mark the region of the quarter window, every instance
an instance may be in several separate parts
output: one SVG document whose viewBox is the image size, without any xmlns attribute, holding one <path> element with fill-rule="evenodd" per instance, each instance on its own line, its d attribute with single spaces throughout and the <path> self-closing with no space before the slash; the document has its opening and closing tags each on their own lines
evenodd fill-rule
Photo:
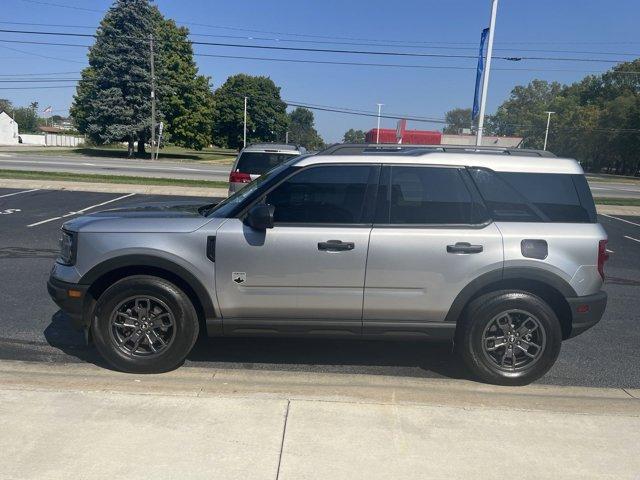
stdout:
<svg viewBox="0 0 640 480">
<path fill-rule="evenodd" d="M 266 195 L 265 203 L 275 206 L 274 217 L 275 223 L 293 223 L 346 224 L 361 223 L 366 221 L 366 204 L 371 203 L 366 201 L 368 187 L 377 169 L 371 166 L 324 166 L 308 168 L 292 176 Z"/>
<path fill-rule="evenodd" d="M 459 170 L 454 168 L 427 167 L 415 166 L 392 166 L 390 170 L 390 191 L 386 192 L 384 187 L 380 188 L 380 193 L 388 195 L 388 209 L 387 218 L 378 218 L 384 223 L 397 224 L 468 224 L 473 223 L 474 203 Z"/>
</svg>

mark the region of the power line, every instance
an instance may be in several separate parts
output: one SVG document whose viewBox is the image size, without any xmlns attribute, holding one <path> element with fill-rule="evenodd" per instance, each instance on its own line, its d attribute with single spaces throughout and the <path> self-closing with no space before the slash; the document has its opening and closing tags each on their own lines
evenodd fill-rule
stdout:
<svg viewBox="0 0 640 480">
<path fill-rule="evenodd" d="M 405 40 L 355 37 L 347 36 L 336 36 L 305 34 L 290 32 L 281 32 L 224 25 L 207 24 L 203 23 L 182 21 L 176 20 L 176 24 L 199 26 L 206 28 L 248 32 L 251 33 L 261 33 L 273 35 L 290 36 L 302 38 L 333 39 L 368 42 L 379 44 L 382 42 L 391 43 L 397 45 L 411 43 L 424 45 L 429 44 L 452 45 L 469 45 L 477 48 L 477 42 L 424 41 L 422 40 Z M 610 45 L 635 45 L 640 44 L 640 42 L 636 41 L 601 42 L 595 41 L 586 42 L 584 41 L 548 41 L 519 41 L 501 42 L 501 44 L 522 44 L 529 45 L 534 44 L 555 45 L 559 44 Z M 23 2 L 47 6 L 101 13 L 105 13 L 106 10 L 93 9 L 37 0 L 19 0 Z M 44 24 L 21 22 L 0 22 L 6 24 L 40 25 L 45 26 L 58 26 L 70 28 L 96 28 L 73 25 L 66 25 Z"/>
<path fill-rule="evenodd" d="M 295 51 L 321 53 L 330 53 L 364 55 L 389 56 L 430 58 L 447 58 L 476 59 L 478 55 L 464 54 L 455 54 L 412 52 L 382 51 L 376 50 L 354 50 L 321 48 L 291 47 L 260 45 L 253 45 L 217 42 L 192 41 L 189 42 L 194 45 L 274 50 L 285 51 Z M 619 63 L 629 61 L 625 59 L 580 58 L 572 57 L 513 56 L 495 56 L 491 58 L 509 61 L 533 60 L 548 61 L 564 61 L 610 63 Z M 74 37 L 95 37 L 95 35 L 64 32 L 27 31 L 23 30 L 0 29 L 0 33 L 6 33 L 40 35 L 58 35 Z M 1 42 L 59 46 L 88 47 L 87 45 L 64 43 L 14 40 L 0 40 Z M 142 38 L 132 37 L 138 40 L 142 41 Z"/>
<path fill-rule="evenodd" d="M 211 34 L 189 32 L 189 36 L 194 37 L 206 37 L 277 42 L 324 44 L 362 46 L 393 47 L 434 49 L 453 50 L 468 50 L 477 51 L 477 46 L 471 43 L 447 42 L 424 42 L 420 45 L 408 43 L 372 43 L 320 40 L 289 39 L 283 38 L 269 37 Z M 623 52 L 582 51 L 578 50 L 537 49 L 517 48 L 500 48 L 498 47 L 493 50 L 500 51 L 538 52 L 555 53 L 565 53 L 599 55 L 611 55 L 640 56 L 640 54 Z M 10 22 L 0 21 L 1 24 L 36 26 L 67 28 L 79 28 L 96 30 L 98 27 L 57 24 L 51 24 L 20 22 Z M 95 37 L 95 35 L 89 34 L 73 34 L 66 32 L 32 32 L 37 34 L 52 35 Z M 5 30 L 8 32 L 23 33 L 23 32 L 15 30 Z M 461 46 L 463 45 L 473 45 L 471 46 Z"/>
<path fill-rule="evenodd" d="M 47 6 L 51 6 L 61 8 L 76 10 L 91 12 L 102 13 L 106 12 L 103 10 L 94 9 L 83 7 L 68 5 L 61 4 L 36 0 L 19 0 L 26 3 L 42 5 Z"/>
<path fill-rule="evenodd" d="M 71 63 L 84 64 L 87 62 L 82 61 L 74 60 L 63 58 L 45 55 L 40 54 L 10 47 L 6 46 L 0 45 L 0 49 L 1 48 L 23 54 L 37 57 L 47 59 L 65 62 Z"/>
<path fill-rule="evenodd" d="M 357 66 L 384 67 L 411 68 L 420 69 L 465 70 L 471 70 L 475 71 L 476 67 L 438 65 L 402 64 L 356 62 L 326 61 L 302 59 L 289 59 L 265 57 L 242 56 L 232 55 L 198 53 L 194 53 L 194 56 L 234 59 L 239 60 L 247 60 L 268 61 L 288 63 L 319 64 L 334 65 Z M 498 68 L 492 68 L 492 71 L 529 72 L 554 72 L 575 73 L 602 74 L 606 72 L 587 70 L 563 69 L 525 68 Z M 623 72 L 607 72 L 609 73 L 618 75 L 640 75 L 640 71 L 627 71 Z"/>
</svg>

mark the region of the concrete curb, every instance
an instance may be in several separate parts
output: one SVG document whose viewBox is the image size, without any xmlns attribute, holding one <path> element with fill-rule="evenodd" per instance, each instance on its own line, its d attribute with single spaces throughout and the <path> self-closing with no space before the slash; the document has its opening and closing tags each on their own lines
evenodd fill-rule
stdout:
<svg viewBox="0 0 640 480">
<path fill-rule="evenodd" d="M 0 186 L 4 188 L 29 189 L 59 190 L 112 193 L 128 193 L 162 195 L 189 196 L 216 197 L 226 197 L 228 193 L 227 189 L 221 188 L 193 187 L 154 185 L 116 184 L 45 180 L 15 179 L 0 179 Z"/>
<path fill-rule="evenodd" d="M 0 384 L 4 389 L 19 390 L 76 391 L 91 391 L 130 394 L 211 397 L 255 397 L 292 400 L 335 401 L 351 403 L 428 405 L 464 408 L 483 407 L 512 410 L 535 410 L 587 414 L 628 415 L 640 417 L 640 391 L 618 388 L 604 388 L 537 385 L 522 387 L 502 387 L 461 380 L 364 375 L 224 369 L 185 367 L 160 375 L 139 375 L 125 374 L 89 364 L 55 364 L 15 361 L 0 361 Z"/>
</svg>

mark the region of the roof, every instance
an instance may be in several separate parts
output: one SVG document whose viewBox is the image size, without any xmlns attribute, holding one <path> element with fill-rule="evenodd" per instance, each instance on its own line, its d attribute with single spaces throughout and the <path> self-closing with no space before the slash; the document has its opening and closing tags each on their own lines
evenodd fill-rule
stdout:
<svg viewBox="0 0 640 480">
<path fill-rule="evenodd" d="M 481 167 L 504 172 L 550 173 L 559 174 L 583 174 L 583 171 L 577 160 L 552 156 L 539 156 L 506 154 L 492 149 L 486 149 L 474 151 L 465 151 L 461 149 L 451 151 L 419 149 L 409 149 L 392 152 L 387 151 L 362 153 L 357 155 L 351 154 L 326 154 L 322 152 L 316 155 L 302 158 L 295 165 L 300 166 L 305 166 L 317 164 L 363 163 L 388 164 L 403 164 L 449 166 Z"/>
<path fill-rule="evenodd" d="M 62 133 L 65 131 L 64 130 L 58 127 L 48 126 L 39 126 L 38 129 L 43 132 L 48 133 Z"/>
<path fill-rule="evenodd" d="M 255 144 L 251 144 L 243 149 L 243 151 L 266 151 L 268 150 L 282 152 L 293 152 L 297 153 L 305 150 L 298 145 L 290 144 L 268 143 L 257 143 Z"/>
</svg>

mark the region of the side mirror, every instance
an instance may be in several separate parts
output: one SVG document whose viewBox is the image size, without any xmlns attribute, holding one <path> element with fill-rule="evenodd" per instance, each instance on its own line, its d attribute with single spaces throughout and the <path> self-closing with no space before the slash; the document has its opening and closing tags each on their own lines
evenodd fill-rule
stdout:
<svg viewBox="0 0 640 480">
<path fill-rule="evenodd" d="M 274 215 L 275 207 L 272 205 L 258 204 L 250 208 L 245 218 L 244 223 L 256 230 L 264 230 L 273 228 L 274 224 Z"/>
</svg>

